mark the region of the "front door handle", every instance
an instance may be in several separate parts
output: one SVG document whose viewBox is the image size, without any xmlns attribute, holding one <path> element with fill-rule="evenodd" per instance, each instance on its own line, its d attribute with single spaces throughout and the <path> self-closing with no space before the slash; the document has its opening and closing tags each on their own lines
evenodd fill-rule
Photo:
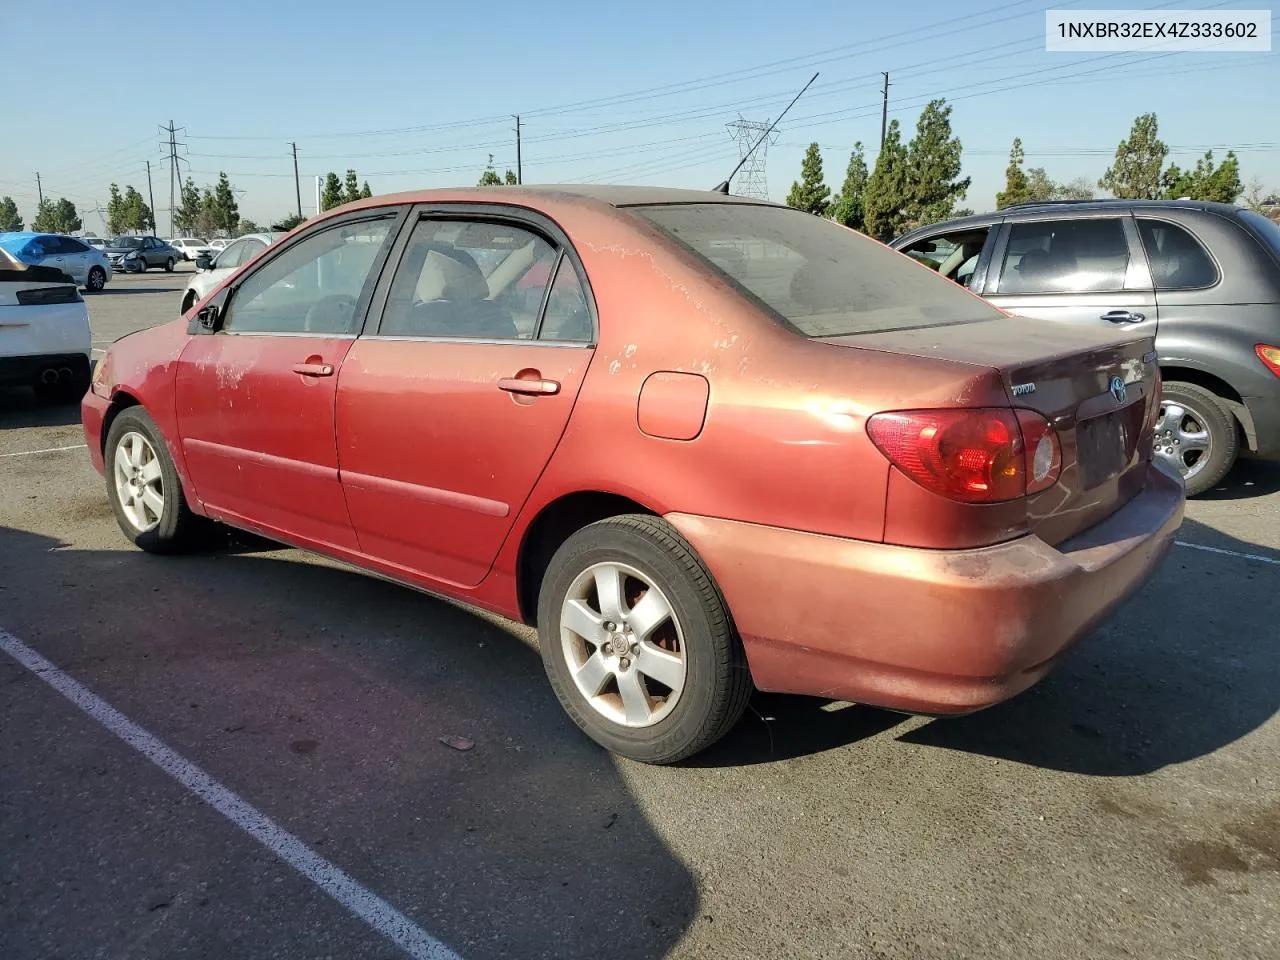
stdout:
<svg viewBox="0 0 1280 960">
<path fill-rule="evenodd" d="M 294 372 L 304 376 L 319 377 L 325 377 L 332 376 L 334 372 L 334 368 L 332 365 L 323 363 L 300 363 L 294 365 L 292 368 Z"/>
<path fill-rule="evenodd" d="M 499 389 L 511 393 L 541 396 L 558 394 L 560 388 L 560 382 L 539 378 L 528 379 L 517 377 L 501 378 L 498 382 Z"/>
<path fill-rule="evenodd" d="M 1114 310 L 1101 315 L 1100 319 L 1114 323 L 1137 323 L 1145 320 L 1145 314 L 1124 310 Z"/>
</svg>

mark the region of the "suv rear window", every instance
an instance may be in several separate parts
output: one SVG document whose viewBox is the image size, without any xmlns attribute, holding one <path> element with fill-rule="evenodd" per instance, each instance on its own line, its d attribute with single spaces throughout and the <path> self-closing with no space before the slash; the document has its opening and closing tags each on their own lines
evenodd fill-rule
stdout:
<svg viewBox="0 0 1280 960">
<path fill-rule="evenodd" d="M 867 236 L 811 214 L 784 207 L 728 203 L 697 203 L 629 208 L 700 257 L 790 327 L 808 337 L 840 336 L 986 320 L 1002 316 L 1002 312 L 930 270 Z"/>
<path fill-rule="evenodd" d="M 1280 260 L 1280 225 L 1264 216 L 1252 210 L 1241 210 L 1240 214 L 1241 218 L 1272 252 Z"/>
</svg>

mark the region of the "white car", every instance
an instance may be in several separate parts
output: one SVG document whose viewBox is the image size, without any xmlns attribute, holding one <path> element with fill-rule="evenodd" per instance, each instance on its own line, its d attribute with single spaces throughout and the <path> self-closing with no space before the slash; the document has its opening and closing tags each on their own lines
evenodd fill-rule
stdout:
<svg viewBox="0 0 1280 960">
<path fill-rule="evenodd" d="M 213 252 L 220 251 L 234 241 L 234 238 L 217 238 L 210 241 L 209 246 Z"/>
<path fill-rule="evenodd" d="M 91 334 L 87 308 L 76 283 L 55 267 L 27 264 L 0 247 L 0 386 L 31 386 L 39 400 L 48 403 L 78 403 L 88 390 L 91 374 Z"/>
<path fill-rule="evenodd" d="M 215 249 L 201 239 L 195 238 L 178 238 L 167 241 L 169 245 L 180 251 L 184 261 L 191 261 L 195 259 L 202 253 L 211 252 Z"/>
<path fill-rule="evenodd" d="M 254 233 L 237 238 L 212 256 L 206 255 L 197 259 L 197 272 L 191 279 L 183 293 L 181 310 L 185 314 L 196 303 L 204 298 L 227 277 L 279 239 L 284 233 Z"/>
</svg>

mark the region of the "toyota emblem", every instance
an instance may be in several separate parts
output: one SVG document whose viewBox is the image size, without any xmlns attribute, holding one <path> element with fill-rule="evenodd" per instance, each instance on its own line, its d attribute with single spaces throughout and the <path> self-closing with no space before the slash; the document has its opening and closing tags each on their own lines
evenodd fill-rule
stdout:
<svg viewBox="0 0 1280 960">
<path fill-rule="evenodd" d="M 1127 389 L 1125 383 L 1119 376 L 1113 376 L 1110 382 L 1109 391 L 1118 404 L 1122 404 L 1126 401 Z"/>
</svg>

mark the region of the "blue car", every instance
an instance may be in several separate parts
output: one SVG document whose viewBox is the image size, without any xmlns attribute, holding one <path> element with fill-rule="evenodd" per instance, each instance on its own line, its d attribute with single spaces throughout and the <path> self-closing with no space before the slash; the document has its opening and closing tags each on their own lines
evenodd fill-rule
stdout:
<svg viewBox="0 0 1280 960">
<path fill-rule="evenodd" d="M 53 267 L 68 275 L 78 285 L 95 292 L 103 289 L 112 275 L 112 267 L 106 255 L 101 251 L 75 238 L 57 234 L 29 232 L 2 232 L 0 236 L 0 246 L 18 260 L 29 265 Z"/>
</svg>

